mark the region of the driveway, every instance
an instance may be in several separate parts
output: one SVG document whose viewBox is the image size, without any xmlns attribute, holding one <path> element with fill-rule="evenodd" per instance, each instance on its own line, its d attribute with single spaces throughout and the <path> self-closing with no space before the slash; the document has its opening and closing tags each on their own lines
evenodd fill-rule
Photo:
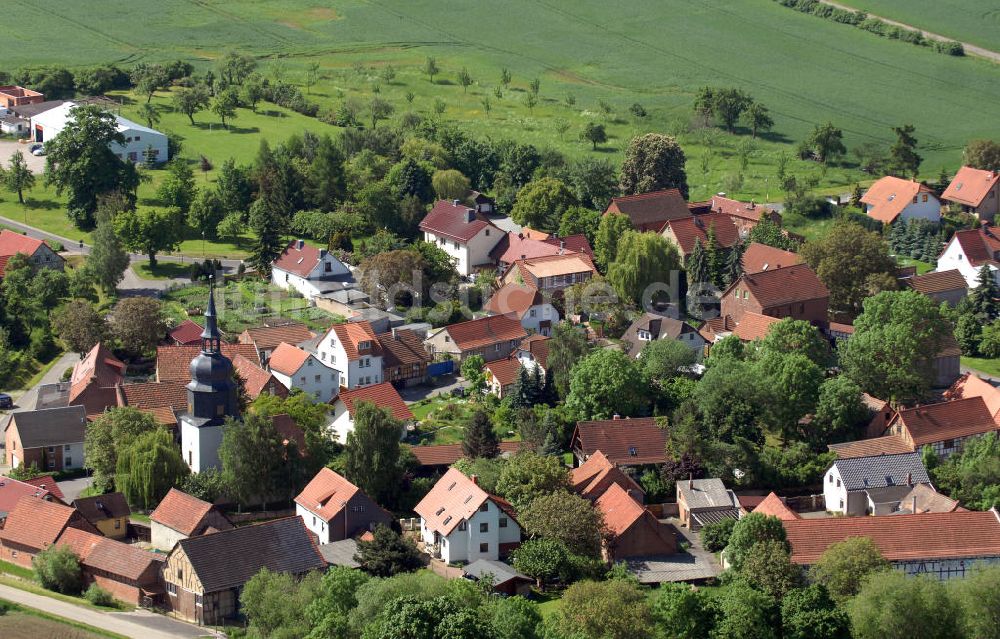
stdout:
<svg viewBox="0 0 1000 639">
<path fill-rule="evenodd" d="M 699 535 L 682 526 L 679 519 L 673 517 L 659 520 L 664 524 L 670 524 L 675 530 L 678 543 L 688 543 L 688 552 L 656 557 L 637 557 L 626 560 L 629 570 L 635 574 L 641 583 L 654 583 L 701 580 L 717 577 L 722 571 L 722 567 L 713 553 L 707 551 L 702 547 Z"/>
<path fill-rule="evenodd" d="M 411 404 L 426 398 L 447 394 L 457 388 L 465 387 L 466 384 L 464 379 L 456 375 L 451 375 L 440 378 L 441 384 L 434 386 L 426 384 L 400 389 L 399 394 L 406 403 Z"/>
<path fill-rule="evenodd" d="M 10 159 L 16 151 L 21 150 L 30 171 L 35 174 L 40 174 L 44 171 L 45 163 L 45 156 L 34 156 L 28 151 L 29 143 L 22 144 L 18 142 L 5 140 L 0 142 L 0 160 L 4 167 L 8 167 Z"/>
<path fill-rule="evenodd" d="M 88 476 L 75 479 L 57 482 L 57 485 L 64 495 L 66 503 L 70 503 L 79 497 L 80 494 L 93 483 L 93 478 Z"/>
</svg>

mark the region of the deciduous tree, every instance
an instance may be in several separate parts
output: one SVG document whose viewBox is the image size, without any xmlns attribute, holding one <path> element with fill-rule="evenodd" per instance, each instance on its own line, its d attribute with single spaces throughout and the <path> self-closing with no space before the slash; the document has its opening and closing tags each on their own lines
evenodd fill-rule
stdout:
<svg viewBox="0 0 1000 639">
<path fill-rule="evenodd" d="M 545 177 L 527 184 L 518 192 L 515 205 L 511 211 L 511 217 L 520 225 L 544 231 L 555 231 L 558 227 L 561 216 L 569 208 L 578 204 L 575 196 L 565 183 L 555 178 Z"/>
<path fill-rule="evenodd" d="M 417 571 L 424 566 L 422 555 L 412 540 L 403 537 L 388 527 L 380 524 L 374 529 L 373 538 L 369 541 L 362 540 L 358 542 L 356 558 L 362 571 L 377 577 L 389 577 L 402 573 Z"/>
<path fill-rule="evenodd" d="M 157 197 L 163 205 L 180 209 L 186 215 L 198 191 L 195 181 L 193 171 L 187 161 L 182 158 L 173 158 L 168 165 L 166 175 L 157 188 Z"/>
<path fill-rule="evenodd" d="M 210 101 L 210 97 L 208 89 L 202 85 L 196 85 L 191 87 L 180 87 L 173 94 L 173 104 L 176 109 L 188 117 L 192 126 L 195 125 L 194 115 L 200 111 L 208 108 Z"/>
<path fill-rule="evenodd" d="M 837 607 L 823 586 L 817 583 L 804 588 L 794 589 L 785 594 L 781 607 L 781 620 L 784 639 L 851 639 L 850 621 L 845 611 Z"/>
<path fill-rule="evenodd" d="M 755 513 L 751 513 L 745 517 L 741 518 L 734 527 L 725 551 L 727 560 L 736 572 L 741 571 L 755 544 L 768 541 L 777 541 L 786 551 L 790 551 L 790 546 L 787 541 L 785 530 L 781 522 L 777 517 Z"/>
<path fill-rule="evenodd" d="M 615 415 L 630 416 L 636 414 L 644 404 L 645 399 L 642 393 L 642 376 L 634 361 L 619 350 L 609 349 L 600 349 L 585 356 L 574 367 L 571 374 L 569 387 L 570 391 L 566 398 L 566 408 L 574 413 L 580 420 L 597 419 L 610 419 Z"/>
<path fill-rule="evenodd" d="M 74 595 L 80 593 L 83 583 L 83 578 L 78 556 L 67 544 L 49 545 L 37 553 L 32 559 L 32 566 L 39 583 L 46 589 L 61 593 Z"/>
<path fill-rule="evenodd" d="M 399 421 L 393 418 L 387 409 L 381 408 L 369 402 L 358 402 L 355 407 L 355 429 L 347 436 L 345 476 L 379 504 L 394 505 L 402 475 L 400 464 L 400 437 L 402 426 Z"/>
<path fill-rule="evenodd" d="M 21 150 L 17 150 L 10 156 L 9 165 L 6 169 L 0 166 L 0 176 L 6 188 L 10 191 L 17 194 L 19 203 L 23 205 L 25 203 L 24 196 L 24 191 L 32 189 L 35 185 L 36 180 L 34 175 L 28 167 Z"/>
<path fill-rule="evenodd" d="M 874 573 L 887 571 L 891 566 L 869 537 L 855 537 L 831 545 L 820 557 L 810 571 L 811 580 L 823 586 L 835 601 L 843 602 L 858 594 L 865 580 Z"/>
<path fill-rule="evenodd" d="M 626 151 L 621 170 L 620 189 L 623 194 L 637 194 L 666 189 L 677 188 L 686 200 L 688 196 L 688 186 L 686 178 L 684 152 L 673 137 L 660 134 L 650 133 L 632 139 Z"/>
<path fill-rule="evenodd" d="M 115 486 L 125 497 L 129 503 L 144 510 L 153 509 L 172 487 L 179 486 L 190 471 L 171 435 L 166 429 L 158 428 L 146 432 L 133 439 L 127 446 L 119 450 L 115 476 Z"/>
<path fill-rule="evenodd" d="M 525 509 L 536 497 L 567 490 L 569 485 L 569 472 L 557 457 L 543 456 L 528 451 L 519 453 L 510 459 L 502 469 L 496 487 L 497 492 L 513 504 L 517 510 Z"/>
<path fill-rule="evenodd" d="M 157 429 L 157 424 L 150 414 L 144 413 L 133 407 L 117 407 L 109 409 L 87 424 L 84 445 L 84 454 L 85 466 L 94 473 L 94 486 L 100 491 L 109 491 L 113 489 L 119 451 L 124 449 L 130 442 L 144 433 Z"/>
<path fill-rule="evenodd" d="M 180 209 L 163 209 L 145 208 L 122 211 L 114 219 L 115 230 L 125 248 L 130 251 L 148 255 L 150 267 L 155 267 L 157 252 L 176 250 L 183 238 L 184 218 Z"/>
<path fill-rule="evenodd" d="M 69 349 L 83 356 L 88 351 L 104 337 L 107 331 L 107 325 L 103 317 L 98 314 L 90 302 L 83 300 L 71 300 L 57 310 L 52 316 L 52 325 L 56 333 Z"/>
<path fill-rule="evenodd" d="M 132 353 L 139 354 L 153 350 L 166 333 L 166 325 L 163 317 L 162 306 L 158 299 L 146 297 L 134 297 L 121 300 L 114 308 L 110 323 L 111 335 L 118 340 L 124 349 Z"/>
<path fill-rule="evenodd" d="M 643 307 L 676 289 L 671 284 L 675 274 L 679 274 L 681 267 L 681 259 L 676 245 L 658 234 L 633 231 L 627 231 L 618 242 L 615 258 L 607 268 L 607 280 L 614 288 L 620 299 L 629 301 Z M 665 301 L 678 304 L 679 299 L 669 298 Z"/>
<path fill-rule="evenodd" d="M 578 637 L 582 639 L 631 639 L 652 635 L 649 606 L 645 593 L 633 582 L 622 580 L 611 580 L 602 582 L 582 581 L 571 585 L 563 595 L 560 608 L 553 619 L 553 624 L 564 637 Z"/>
<path fill-rule="evenodd" d="M 808 147 L 820 162 L 825 164 L 830 161 L 845 154 L 846 148 L 843 143 L 843 134 L 842 130 L 834 126 L 831 121 L 823 125 L 817 125 L 806 143 Z"/>
<path fill-rule="evenodd" d="M 914 629 L 919 629 L 920 639 L 953 639 L 961 636 L 962 614 L 959 602 L 947 590 L 944 582 L 928 577 L 908 577 L 901 571 L 892 570 L 873 575 L 847 605 L 851 620 L 852 633 L 855 639 L 908 639 L 914 636 Z M 901 618 L 896 611 L 906 610 L 905 618 Z"/>
<path fill-rule="evenodd" d="M 1000 143 L 992 140 L 978 139 L 969 142 L 966 146 L 963 155 L 963 161 L 965 165 L 984 170 L 993 171 L 1000 171 Z"/>
<path fill-rule="evenodd" d="M 608 136 L 604 124 L 593 122 L 591 121 L 586 124 L 580 135 L 581 139 L 592 143 L 593 150 L 597 150 L 597 145 L 607 142 Z"/>
<path fill-rule="evenodd" d="M 525 531 L 532 536 L 560 541 L 574 554 L 596 558 L 600 552 L 604 524 L 602 514 L 589 501 L 569 492 L 559 491 L 534 498 L 525 509 L 519 511 L 519 521 Z"/>
<path fill-rule="evenodd" d="M 606 272 L 612 262 L 614 262 L 617 256 L 619 241 L 626 232 L 633 230 L 632 223 L 627 216 L 617 213 L 612 213 L 601 216 L 595 240 L 594 251 L 595 260 L 598 266 L 602 271 Z"/>
<path fill-rule="evenodd" d="M 281 437 L 274 425 L 272 418 L 250 411 L 240 419 L 228 417 L 223 426 L 223 438 L 218 450 L 225 484 L 240 505 L 248 505 L 258 500 L 265 503 L 278 492 L 277 480 L 279 468 L 284 462 L 284 448 Z"/>
</svg>

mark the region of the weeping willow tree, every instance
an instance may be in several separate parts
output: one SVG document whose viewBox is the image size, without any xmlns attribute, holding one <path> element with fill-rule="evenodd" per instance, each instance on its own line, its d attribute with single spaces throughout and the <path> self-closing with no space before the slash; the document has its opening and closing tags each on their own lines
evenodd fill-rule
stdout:
<svg viewBox="0 0 1000 639">
<path fill-rule="evenodd" d="M 155 507 L 171 488 L 179 485 L 190 472 L 170 434 L 166 429 L 158 428 L 138 436 L 121 451 L 118 456 L 115 480 L 117 489 L 126 497 L 128 503 L 146 510 Z"/>
<path fill-rule="evenodd" d="M 643 303 L 642 297 L 650 285 L 657 284 L 662 292 L 673 291 L 672 273 L 679 272 L 681 267 L 680 258 L 676 245 L 658 234 L 638 231 L 628 231 L 618 240 L 617 255 L 609 267 L 606 279 L 612 285 L 622 301 L 630 301 L 638 305 Z M 676 298 L 668 300 L 676 303 Z"/>
</svg>

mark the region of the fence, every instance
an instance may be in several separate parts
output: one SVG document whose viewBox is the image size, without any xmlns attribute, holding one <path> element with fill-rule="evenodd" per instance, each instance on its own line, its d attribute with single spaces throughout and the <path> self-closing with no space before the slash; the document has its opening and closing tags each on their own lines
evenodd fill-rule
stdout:
<svg viewBox="0 0 1000 639">
<path fill-rule="evenodd" d="M 786 497 L 786 505 L 793 510 L 797 512 L 813 512 L 825 510 L 825 499 L 823 494 L 813 494 L 812 495 L 796 496 Z"/>
<path fill-rule="evenodd" d="M 275 519 L 286 517 L 294 516 L 296 512 L 295 509 L 280 509 L 282 510 L 256 511 L 239 513 L 227 512 L 226 517 L 234 524 Z"/>
<path fill-rule="evenodd" d="M 447 360 L 440 362 L 436 362 L 428 365 L 427 370 L 427 375 L 431 377 L 436 377 L 450 374 L 454 372 L 454 360 Z"/>
</svg>

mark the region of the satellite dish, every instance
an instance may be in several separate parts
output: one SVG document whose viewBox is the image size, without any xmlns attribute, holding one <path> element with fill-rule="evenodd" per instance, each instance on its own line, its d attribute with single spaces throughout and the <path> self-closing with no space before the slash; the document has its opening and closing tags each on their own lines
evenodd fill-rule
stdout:
<svg viewBox="0 0 1000 639">
<path fill-rule="evenodd" d="M 737 468 L 738 469 L 734 469 L 733 473 L 736 479 L 741 479 L 745 476 L 745 472 Z"/>
</svg>

